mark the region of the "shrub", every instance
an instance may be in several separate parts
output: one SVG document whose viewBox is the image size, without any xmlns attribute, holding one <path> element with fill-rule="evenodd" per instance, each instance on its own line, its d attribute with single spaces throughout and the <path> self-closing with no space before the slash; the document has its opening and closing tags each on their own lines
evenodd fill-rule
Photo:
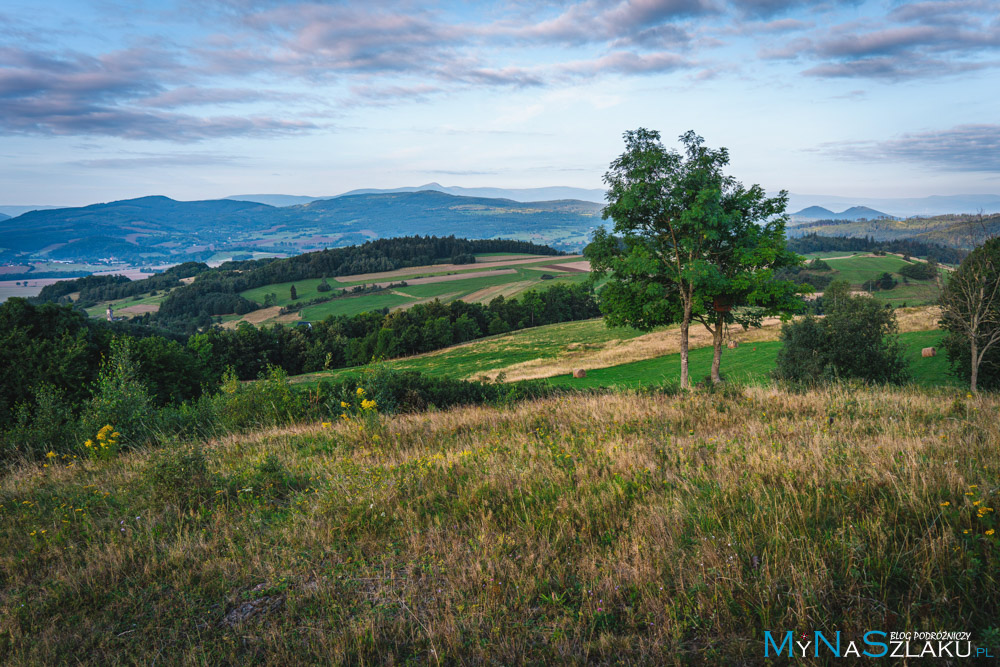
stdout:
<svg viewBox="0 0 1000 667">
<path fill-rule="evenodd" d="M 781 332 L 782 348 L 778 354 L 775 375 L 778 379 L 795 382 L 809 383 L 820 382 L 836 378 L 851 378 L 880 383 L 902 383 L 908 379 L 908 373 L 896 333 L 897 329 L 894 311 L 890 307 L 868 297 L 850 295 L 848 283 L 836 280 L 823 296 L 828 315 L 822 319 L 808 316 L 798 321 L 784 325 Z"/>
<path fill-rule="evenodd" d="M 239 381 L 232 369 L 227 369 L 219 392 L 213 398 L 217 426 L 226 432 L 240 432 L 258 428 L 269 427 L 291 422 L 304 413 L 304 400 L 302 396 L 293 392 L 289 384 L 287 373 L 279 367 L 272 366 L 262 373 L 257 381 L 244 383 Z"/>
<path fill-rule="evenodd" d="M 936 263 L 932 260 L 927 262 L 915 262 L 902 267 L 897 271 L 900 275 L 910 279 L 919 280 L 929 280 L 934 279 L 937 275 L 938 271 Z"/>
<path fill-rule="evenodd" d="M 120 443 L 124 446 L 133 446 L 147 443 L 152 439 L 155 425 L 154 403 L 140 376 L 139 365 L 134 357 L 132 339 L 123 336 L 112 341 L 110 356 L 104 362 L 92 389 L 92 398 L 85 408 L 80 421 L 85 434 L 95 434 L 102 428 L 109 425 L 121 434 Z"/>
<path fill-rule="evenodd" d="M 12 423 L 0 433 L 0 462 L 9 461 L 21 457 L 31 460 L 38 460 L 50 451 L 62 454 L 71 452 L 77 448 L 80 436 L 79 424 L 62 390 L 43 382 L 33 390 L 35 400 L 18 404 L 15 408 Z"/>
</svg>

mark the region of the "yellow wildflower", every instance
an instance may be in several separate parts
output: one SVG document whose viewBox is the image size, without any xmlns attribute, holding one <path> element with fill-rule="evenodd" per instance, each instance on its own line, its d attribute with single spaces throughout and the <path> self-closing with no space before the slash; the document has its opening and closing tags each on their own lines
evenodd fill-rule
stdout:
<svg viewBox="0 0 1000 667">
<path fill-rule="evenodd" d="M 51 459 L 56 457 L 57 456 L 53 451 L 49 451 L 46 455 L 47 458 Z"/>
<path fill-rule="evenodd" d="M 950 505 L 950 503 L 951 502 L 947 501 L 939 504 L 942 507 L 946 507 Z"/>
<path fill-rule="evenodd" d="M 365 391 L 362 387 L 358 387 L 356 391 L 356 395 L 359 397 L 363 397 L 365 395 Z"/>
<path fill-rule="evenodd" d="M 330 422 L 322 422 L 322 428 L 328 428 L 332 425 L 331 424 Z"/>
<path fill-rule="evenodd" d="M 989 536 L 994 534 L 995 530 L 994 529 L 990 529 L 986 531 L 985 534 Z"/>
</svg>

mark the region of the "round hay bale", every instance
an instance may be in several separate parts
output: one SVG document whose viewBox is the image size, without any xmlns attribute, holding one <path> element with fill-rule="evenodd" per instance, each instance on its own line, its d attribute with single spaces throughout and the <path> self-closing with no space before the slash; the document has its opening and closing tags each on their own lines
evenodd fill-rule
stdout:
<svg viewBox="0 0 1000 667">
<path fill-rule="evenodd" d="M 936 347 L 927 347 L 922 349 L 922 357 L 936 357 Z"/>
<path fill-rule="evenodd" d="M 739 345 L 740 344 L 736 341 L 729 341 L 727 344 L 727 348 L 730 349 L 736 349 Z"/>
<path fill-rule="evenodd" d="M 586 370 L 584 369 L 575 369 L 573 372 L 573 377 L 577 379 L 581 379 L 586 377 Z"/>
</svg>

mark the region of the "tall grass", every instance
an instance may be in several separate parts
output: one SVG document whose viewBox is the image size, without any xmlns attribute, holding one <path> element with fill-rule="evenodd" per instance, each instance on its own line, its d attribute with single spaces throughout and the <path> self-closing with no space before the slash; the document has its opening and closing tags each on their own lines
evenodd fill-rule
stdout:
<svg viewBox="0 0 1000 667">
<path fill-rule="evenodd" d="M 867 630 L 971 630 L 974 642 L 996 654 L 1000 611 L 1000 553 L 995 518 L 1000 482 L 998 398 L 951 393 L 836 386 L 806 393 L 759 387 L 675 396 L 631 393 L 549 398 L 502 409 L 478 407 L 370 420 L 343 419 L 220 438 L 198 447 L 127 453 L 115 459 L 25 467 L 0 479 L 0 662 L 13 665 L 62 663 L 289 664 L 519 664 L 526 663 L 761 664 L 764 630 L 835 631 L 857 636 Z"/>
</svg>

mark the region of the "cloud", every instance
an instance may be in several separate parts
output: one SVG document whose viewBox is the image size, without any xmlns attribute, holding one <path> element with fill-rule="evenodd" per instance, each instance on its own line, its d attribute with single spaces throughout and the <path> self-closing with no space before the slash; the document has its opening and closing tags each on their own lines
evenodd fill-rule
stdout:
<svg viewBox="0 0 1000 667">
<path fill-rule="evenodd" d="M 129 139 L 162 140 L 184 143 L 229 136 L 265 136 L 318 129 L 312 122 L 257 116 L 200 116 L 151 110 L 142 107 L 162 108 L 192 103 L 200 97 L 205 101 L 225 95 L 213 90 L 197 91 L 187 87 L 167 88 L 170 83 L 189 76 L 171 54 L 149 49 L 129 49 L 95 57 L 82 54 L 47 54 L 12 48 L 0 49 L 0 96 L 3 112 L 0 116 L 0 132 L 26 134 L 111 136 Z M 236 99 L 229 91 L 229 101 Z M 245 91 L 237 95 L 245 98 Z"/>
<path fill-rule="evenodd" d="M 835 78 L 853 77 L 898 80 L 947 76 L 995 66 L 999 63 L 990 55 L 1000 50 L 1000 22 L 992 21 L 985 15 L 976 18 L 971 14 L 965 16 L 961 25 L 950 21 L 891 24 L 893 13 L 887 19 L 844 24 L 814 30 L 776 46 L 761 49 L 758 54 L 762 59 L 810 60 L 816 63 L 802 72 L 808 76 Z M 908 20 L 919 17 L 928 17 L 945 9 L 941 3 L 925 3 L 918 11 L 900 14 Z"/>
<path fill-rule="evenodd" d="M 616 52 L 591 60 L 568 63 L 561 66 L 562 71 L 572 74 L 578 74 L 591 75 L 608 72 L 637 75 L 663 73 L 691 67 L 692 63 L 682 56 L 670 53 L 639 54 L 631 52 Z"/>
<path fill-rule="evenodd" d="M 920 164 L 930 168 L 962 172 L 1000 172 L 1000 124 L 967 124 L 943 130 L 904 134 L 896 138 L 884 141 L 850 142 L 827 144 L 821 147 L 826 153 L 845 159 L 869 162 L 887 162 L 900 161 Z"/>
</svg>

